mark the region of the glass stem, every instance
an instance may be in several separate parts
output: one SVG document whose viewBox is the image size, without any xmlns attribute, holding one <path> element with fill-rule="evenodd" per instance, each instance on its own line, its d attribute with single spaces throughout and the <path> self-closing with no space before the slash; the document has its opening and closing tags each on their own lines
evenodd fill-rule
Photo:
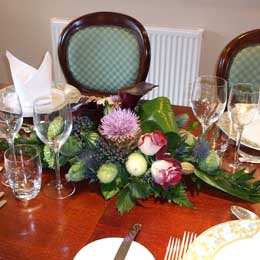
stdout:
<svg viewBox="0 0 260 260">
<path fill-rule="evenodd" d="M 241 140 L 242 135 L 243 131 L 243 127 L 239 127 L 238 129 L 237 127 L 237 134 L 236 145 L 234 159 L 234 165 L 236 168 L 239 164 L 239 152 Z"/>
<path fill-rule="evenodd" d="M 59 150 L 58 148 L 54 148 L 55 158 L 55 167 L 56 181 L 56 185 L 57 189 L 61 189 L 62 187 L 61 181 L 60 170 L 59 155 Z"/>
<path fill-rule="evenodd" d="M 14 138 L 15 138 L 13 134 L 11 137 L 10 135 L 7 139 L 7 140 L 9 147 L 12 151 L 14 158 L 15 166 L 17 164 L 16 161 L 15 149 L 14 144 Z"/>
</svg>

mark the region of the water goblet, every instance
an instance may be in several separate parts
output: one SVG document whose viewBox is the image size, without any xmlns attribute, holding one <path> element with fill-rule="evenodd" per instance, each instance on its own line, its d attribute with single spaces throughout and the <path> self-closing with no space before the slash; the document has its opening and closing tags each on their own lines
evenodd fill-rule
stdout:
<svg viewBox="0 0 260 260">
<path fill-rule="evenodd" d="M 240 164 L 239 159 L 239 152 L 241 139 L 244 127 L 245 126 L 253 122 L 256 118 L 259 112 L 260 102 L 260 92 L 256 89 L 254 85 L 247 83 L 237 83 L 232 86 L 229 97 L 228 102 L 228 113 L 231 121 L 236 128 L 237 134 L 235 152 L 233 165 L 231 165 L 234 169 L 238 168 Z"/>
<path fill-rule="evenodd" d="M 66 96 L 63 91 L 56 90 L 52 90 L 51 95 L 37 98 L 34 102 L 33 109 L 33 117 L 34 125 L 36 133 L 40 140 L 51 148 L 54 153 L 55 157 L 55 168 L 56 180 L 49 183 L 43 188 L 44 194 L 50 198 L 57 199 L 63 199 L 68 197 L 72 195 L 75 191 L 75 187 L 73 183 L 66 182 L 65 180 L 61 179 L 60 171 L 59 156 L 59 152 L 61 147 L 65 142 L 69 136 L 71 132 L 72 128 L 72 115 L 70 107 L 66 99 Z"/>
<path fill-rule="evenodd" d="M 14 151 L 14 139 L 16 134 L 19 130 L 21 127 L 23 120 L 23 116 L 22 109 L 19 97 L 17 93 L 16 93 L 14 89 L 7 88 L 2 90 L 1 89 L 0 98 L 0 136 L 6 139 L 11 150 Z M 1 176 L 1 180 L 2 184 L 9 187 L 8 180 L 6 174 L 3 173 Z"/>
<path fill-rule="evenodd" d="M 206 132 L 214 122 L 216 122 L 223 113 L 225 109 L 227 100 L 227 83 L 225 79 L 219 77 L 211 76 L 201 76 L 191 84 L 191 102 L 192 110 L 194 114 L 200 123 L 202 128 L 202 134 L 205 134 Z"/>
</svg>

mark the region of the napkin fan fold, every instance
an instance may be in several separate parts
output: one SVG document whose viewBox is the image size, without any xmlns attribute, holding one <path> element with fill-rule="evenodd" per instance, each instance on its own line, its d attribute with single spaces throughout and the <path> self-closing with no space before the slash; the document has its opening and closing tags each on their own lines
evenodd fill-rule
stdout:
<svg viewBox="0 0 260 260">
<path fill-rule="evenodd" d="M 49 52 L 46 53 L 42 62 L 39 69 L 35 69 L 35 68 L 25 63 L 14 56 L 8 51 L 6 53 L 9 63 L 12 77 L 14 86 L 16 91 L 19 96 L 22 107 L 24 113 L 32 113 L 33 105 L 34 100 L 39 97 L 51 94 L 52 74 L 52 67 L 51 69 L 52 64 L 51 57 Z"/>
</svg>

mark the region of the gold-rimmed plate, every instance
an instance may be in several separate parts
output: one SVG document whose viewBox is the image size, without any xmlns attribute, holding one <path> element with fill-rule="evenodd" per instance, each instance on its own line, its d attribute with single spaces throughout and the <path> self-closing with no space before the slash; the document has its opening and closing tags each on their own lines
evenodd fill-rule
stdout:
<svg viewBox="0 0 260 260">
<path fill-rule="evenodd" d="M 251 259 L 258 259 L 257 256 L 259 257 L 259 248 L 260 240 L 260 220 L 236 220 L 223 223 L 212 227 L 204 232 L 193 242 L 188 251 L 183 259 L 186 260 L 221 260 L 234 259 L 238 260 Z"/>
</svg>

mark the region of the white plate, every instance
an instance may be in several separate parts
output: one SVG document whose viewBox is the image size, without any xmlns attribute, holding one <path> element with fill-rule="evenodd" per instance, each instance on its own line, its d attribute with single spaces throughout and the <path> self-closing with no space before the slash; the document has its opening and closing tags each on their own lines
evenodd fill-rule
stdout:
<svg viewBox="0 0 260 260">
<path fill-rule="evenodd" d="M 85 246 L 78 252 L 74 258 L 74 260 L 84 260 L 88 259 L 93 260 L 113 260 L 118 249 L 123 239 L 124 238 L 118 238 L 115 237 L 111 238 L 106 238 L 98 240 L 95 241 Z M 155 260 L 155 259 L 148 249 L 147 249 L 143 246 L 137 242 L 133 241 L 130 247 L 127 255 L 125 259 L 126 260 Z"/>
<path fill-rule="evenodd" d="M 246 126 L 245 127 L 242 136 L 241 140 L 241 144 L 248 147 L 256 150 L 260 150 L 260 137 L 259 133 L 260 129 L 260 115 L 259 115 L 256 120 L 252 123 Z M 228 112 L 225 112 L 220 119 L 218 123 L 218 125 L 221 129 L 223 131 L 233 140 L 236 140 L 236 131 L 233 126 L 232 130 L 231 128 L 231 124 L 230 120 L 228 116 Z"/>
<path fill-rule="evenodd" d="M 75 87 L 71 85 L 64 83 L 53 83 L 52 88 L 54 89 L 52 90 L 57 90 L 64 91 L 64 92 L 67 97 L 69 101 L 69 103 L 76 103 L 80 100 L 81 94 L 79 90 Z M 28 107 L 28 108 L 23 109 L 23 116 L 26 117 L 32 117 L 33 115 L 32 107 Z M 5 90 L 12 89 L 14 89 L 14 87 L 15 86 L 11 85 L 7 87 L 6 86 Z M 0 91 L 1 93 L 1 89 Z"/>
<path fill-rule="evenodd" d="M 183 259 L 186 260 L 237 260 L 251 259 L 249 260 L 259 259 L 260 231 L 260 220 L 236 220 L 223 223 L 212 227 L 204 232 L 193 242 L 188 251 Z"/>
</svg>

